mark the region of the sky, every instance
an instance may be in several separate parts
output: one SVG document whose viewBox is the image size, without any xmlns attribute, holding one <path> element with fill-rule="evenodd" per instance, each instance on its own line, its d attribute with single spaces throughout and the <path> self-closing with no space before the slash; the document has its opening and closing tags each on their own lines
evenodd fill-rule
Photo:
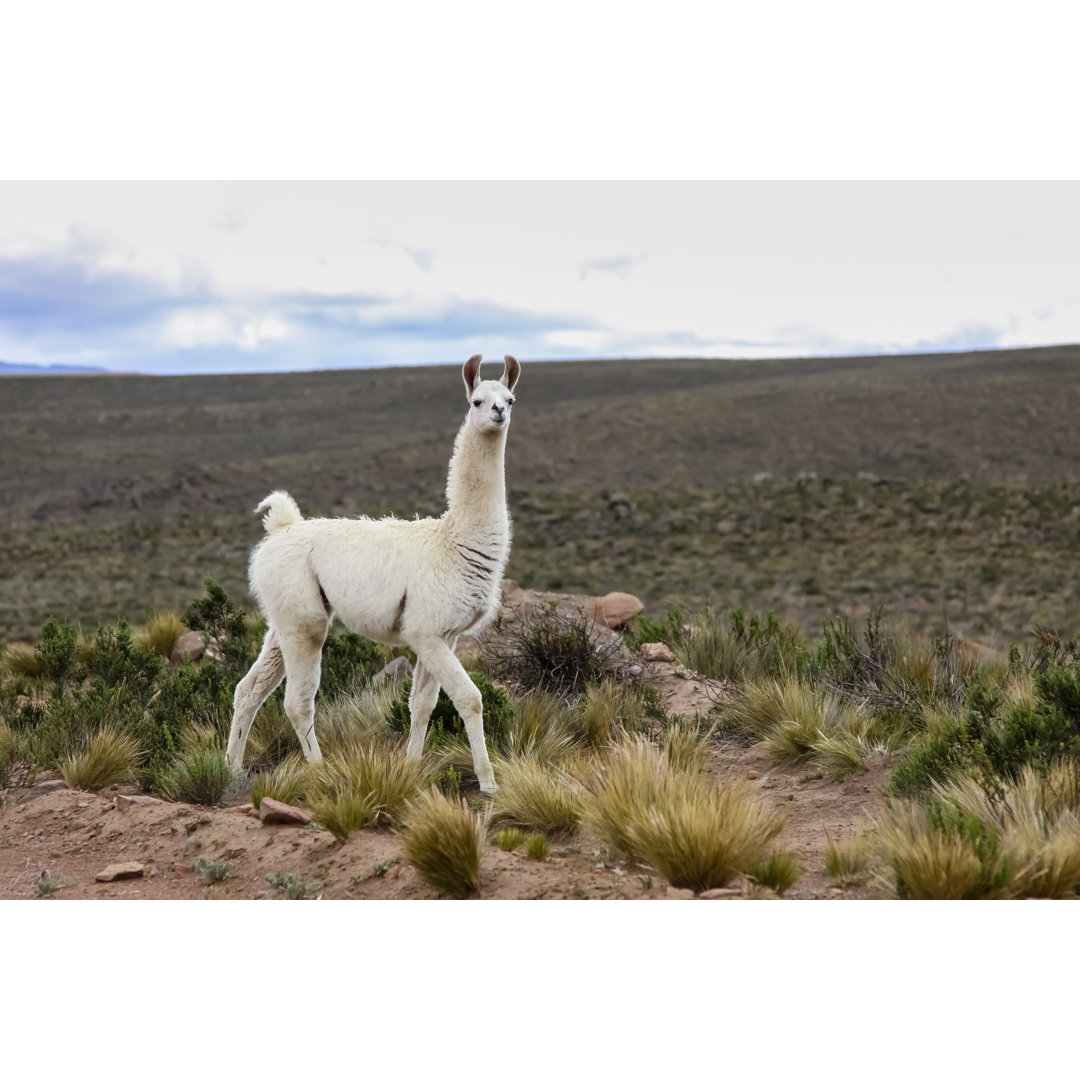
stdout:
<svg viewBox="0 0 1080 1080">
<path fill-rule="evenodd" d="M 65 3 L 62 34 L 54 11 L 19 13 L 22 47 L 0 46 L 0 94 L 18 102 L 0 169 L 0 362 L 175 374 L 458 362 L 475 352 L 526 359 L 643 356 L 779 357 L 1044 345 L 1080 341 L 1080 177 L 1072 134 L 1064 8 L 1039 0 L 1020 22 L 1007 6 L 914 2 L 900 19 L 871 19 L 864 4 L 764 4 L 756 15 L 725 4 L 671 3 L 661 24 L 628 5 L 553 2 L 542 22 L 512 24 L 500 4 L 410 5 L 363 20 L 345 6 L 317 0 L 299 26 L 274 5 L 194 3 L 163 32 L 141 6 L 108 1 L 93 16 Z"/>
</svg>

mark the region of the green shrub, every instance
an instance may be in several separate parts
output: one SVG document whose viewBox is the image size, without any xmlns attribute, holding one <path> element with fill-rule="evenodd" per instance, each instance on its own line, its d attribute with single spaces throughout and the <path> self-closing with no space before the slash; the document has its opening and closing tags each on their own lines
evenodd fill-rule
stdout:
<svg viewBox="0 0 1080 1080">
<path fill-rule="evenodd" d="M 497 846 L 502 850 L 508 852 L 513 851 L 523 843 L 525 836 L 519 829 L 511 827 L 497 831 L 494 835 L 494 840 Z"/>
<path fill-rule="evenodd" d="M 276 889 L 285 893 L 286 898 L 292 900 L 301 900 L 312 899 L 325 884 L 321 879 L 304 879 L 299 871 L 287 872 L 275 871 L 267 874 L 266 879 L 269 884 Z"/>
<path fill-rule="evenodd" d="M 231 672 L 243 675 L 254 661 L 257 653 L 257 643 L 253 641 L 244 612 L 233 605 L 223 590 L 211 576 L 205 579 L 206 595 L 192 603 L 182 617 L 184 624 L 207 635 L 208 642 L 212 639 L 225 667 Z"/>
<path fill-rule="evenodd" d="M 385 664 L 377 644 L 366 638 L 348 631 L 328 635 L 322 650 L 321 677 L 318 699 L 326 701 L 347 693 L 352 694 L 363 688 Z"/>
<path fill-rule="evenodd" d="M 66 682 L 79 682 L 85 673 L 79 661 L 77 648 L 78 630 L 65 620 L 50 616 L 43 622 L 40 639 L 35 646 L 34 652 L 43 676 L 53 680 L 57 693 L 61 693 Z"/>
<path fill-rule="evenodd" d="M 219 805 L 233 782 L 233 777 L 223 751 L 217 748 L 193 747 L 182 754 L 162 776 L 160 790 L 170 800 L 209 806 Z"/>
<path fill-rule="evenodd" d="M 542 833 L 537 833 L 529 836 L 526 841 L 525 846 L 527 857 L 533 860 L 540 861 L 544 861 L 548 855 L 550 847 L 549 841 L 546 835 Z"/>
<path fill-rule="evenodd" d="M 492 748 L 501 748 L 507 744 L 513 708 L 508 695 L 480 672 L 471 672 L 469 677 L 482 694 L 485 742 Z M 438 700 L 431 716 L 426 745 L 430 748 L 439 746 L 455 736 L 465 736 L 464 723 L 448 695 L 440 689 Z M 392 730 L 403 736 L 407 736 L 410 728 L 409 699 L 413 681 L 406 678 L 400 693 L 391 706 L 387 719 Z"/>
</svg>

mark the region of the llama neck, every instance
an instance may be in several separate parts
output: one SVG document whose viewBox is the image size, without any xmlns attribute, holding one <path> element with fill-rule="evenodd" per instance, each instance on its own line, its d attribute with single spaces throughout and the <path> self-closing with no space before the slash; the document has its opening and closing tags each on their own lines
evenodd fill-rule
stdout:
<svg viewBox="0 0 1080 1080">
<path fill-rule="evenodd" d="M 509 535 L 509 521 L 507 512 L 504 468 L 506 429 L 493 433 L 481 433 L 473 429 L 467 418 L 459 431 L 449 469 L 447 488 L 448 507 L 444 519 L 452 532 L 459 538 L 467 536 L 477 541 L 488 541 L 500 545 L 505 544 Z"/>
</svg>

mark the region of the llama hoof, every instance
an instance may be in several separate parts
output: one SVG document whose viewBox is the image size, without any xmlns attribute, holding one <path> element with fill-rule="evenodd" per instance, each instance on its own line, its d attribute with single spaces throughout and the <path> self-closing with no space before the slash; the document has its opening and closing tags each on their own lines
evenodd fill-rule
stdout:
<svg viewBox="0 0 1080 1080">
<path fill-rule="evenodd" d="M 480 787 L 481 794 L 488 796 L 492 796 L 496 794 L 498 790 L 498 787 L 494 780 L 486 783 L 481 780 Z"/>
</svg>

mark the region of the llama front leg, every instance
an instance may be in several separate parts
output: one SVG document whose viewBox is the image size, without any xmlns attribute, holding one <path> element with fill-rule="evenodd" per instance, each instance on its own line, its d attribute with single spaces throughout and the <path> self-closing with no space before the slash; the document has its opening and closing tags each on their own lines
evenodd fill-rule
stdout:
<svg viewBox="0 0 1080 1080">
<path fill-rule="evenodd" d="M 254 717 L 260 707 L 281 682 L 285 672 L 283 656 L 274 630 L 270 628 L 267 632 L 259 655 L 246 676 L 238 683 L 234 695 L 234 709 L 226 755 L 230 768 L 235 772 L 241 772 L 246 743 Z"/>
<path fill-rule="evenodd" d="M 417 654 L 418 664 L 422 664 L 447 693 L 463 719 L 473 758 L 473 765 L 483 793 L 494 794 L 497 790 L 483 732 L 483 712 L 482 695 L 446 642 L 438 637 L 410 643 Z"/>
<path fill-rule="evenodd" d="M 425 744 L 429 721 L 438 698 L 439 684 L 422 663 L 418 661 L 414 670 L 412 687 L 409 700 L 410 712 L 410 730 L 406 753 L 406 760 L 417 760 L 421 757 Z"/>
</svg>

